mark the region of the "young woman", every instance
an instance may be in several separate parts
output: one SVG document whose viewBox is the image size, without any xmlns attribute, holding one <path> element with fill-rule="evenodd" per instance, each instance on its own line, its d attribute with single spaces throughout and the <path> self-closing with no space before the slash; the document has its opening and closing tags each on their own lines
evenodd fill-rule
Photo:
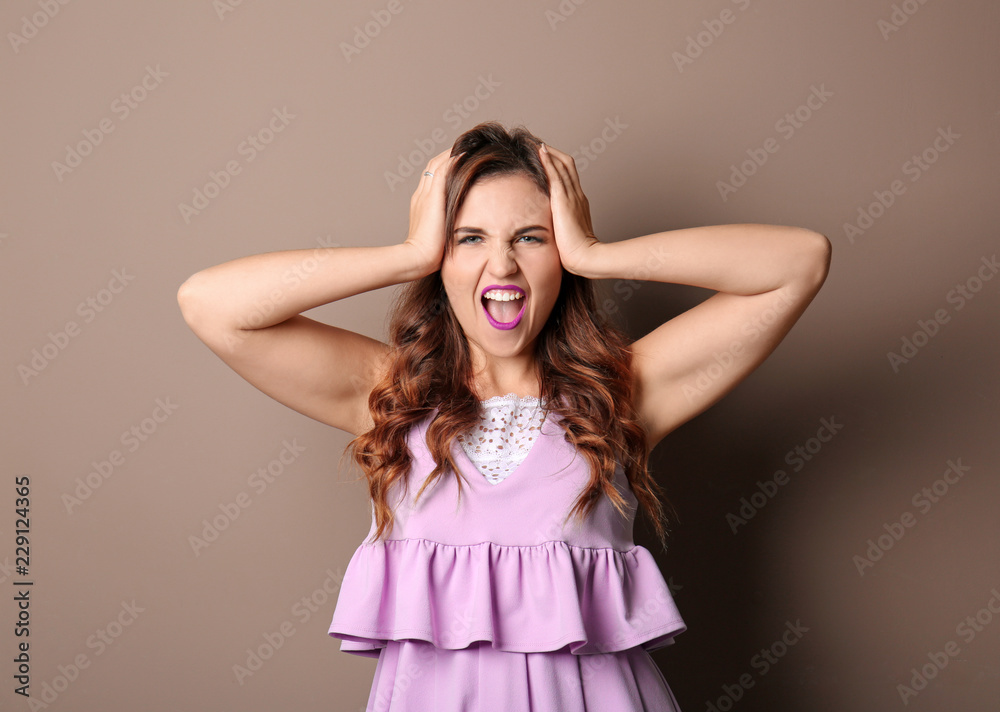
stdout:
<svg viewBox="0 0 1000 712">
<path fill-rule="evenodd" d="M 185 319 L 201 340 L 246 380 L 284 405 L 355 436 L 348 447 L 366 475 L 372 506 L 372 531 L 348 564 L 330 630 L 345 652 L 378 658 L 368 710 L 474 711 L 676 710 L 678 704 L 648 652 L 671 643 L 685 627 L 652 554 L 632 541 L 634 517 L 640 506 L 663 543 L 662 490 L 646 470 L 649 452 L 664 436 L 723 397 L 773 351 L 820 289 L 828 270 L 831 246 L 825 236 L 804 228 L 748 224 L 687 228 L 607 243 L 595 236 L 573 157 L 542 143 L 526 130 L 488 122 L 473 128 L 428 163 L 410 203 L 410 233 L 400 245 L 283 251 L 245 257 L 197 272 L 182 285 L 177 296 Z M 718 293 L 631 343 L 607 318 L 616 303 L 595 298 L 596 279 L 616 280 L 634 290 L 642 280 L 696 285 Z M 324 303 L 405 282 L 389 322 L 389 343 L 305 318 L 301 313 Z"/>
</svg>

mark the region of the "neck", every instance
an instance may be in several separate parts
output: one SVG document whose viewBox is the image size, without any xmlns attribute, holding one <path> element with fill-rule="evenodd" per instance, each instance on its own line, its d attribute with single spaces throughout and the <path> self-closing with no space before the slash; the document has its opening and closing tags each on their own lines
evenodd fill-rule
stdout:
<svg viewBox="0 0 1000 712">
<path fill-rule="evenodd" d="M 540 387 L 535 359 L 531 354 L 502 358 L 488 355 L 473 349 L 473 371 L 474 387 L 478 397 L 482 400 L 513 393 L 519 396 L 540 396 Z"/>
</svg>

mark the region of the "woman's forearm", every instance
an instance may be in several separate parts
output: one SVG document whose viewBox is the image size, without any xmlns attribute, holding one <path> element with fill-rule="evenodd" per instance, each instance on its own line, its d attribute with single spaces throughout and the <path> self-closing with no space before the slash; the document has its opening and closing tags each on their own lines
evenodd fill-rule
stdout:
<svg viewBox="0 0 1000 712">
<path fill-rule="evenodd" d="M 622 279 L 665 282 L 689 285 L 740 295 L 750 295 L 769 291 L 794 283 L 821 284 L 828 270 L 830 243 L 823 235 L 807 229 L 787 226 L 754 224 L 732 224 L 679 229 L 616 242 L 596 243 L 588 249 L 587 257 L 578 264 L 576 271 L 583 276 L 595 279 Z"/>
<path fill-rule="evenodd" d="M 354 295 L 419 278 L 433 270 L 421 266 L 418 254 L 408 244 L 371 247 L 330 247 L 272 252 L 247 256 L 204 269 L 192 275 L 180 286 L 177 299 L 188 324 L 210 324 L 211 328 L 256 329 L 272 326 L 310 309 Z"/>
</svg>

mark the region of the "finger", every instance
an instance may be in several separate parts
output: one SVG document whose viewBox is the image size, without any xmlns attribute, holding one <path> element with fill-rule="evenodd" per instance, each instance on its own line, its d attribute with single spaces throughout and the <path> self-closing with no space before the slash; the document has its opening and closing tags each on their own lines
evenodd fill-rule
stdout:
<svg viewBox="0 0 1000 712">
<path fill-rule="evenodd" d="M 443 153 L 430 160 L 421 175 L 421 180 L 422 184 L 430 184 L 435 176 L 440 172 L 440 162 L 443 158 Z"/>
<path fill-rule="evenodd" d="M 418 191 L 424 188 L 430 183 L 432 176 L 427 174 L 433 174 L 435 171 L 435 159 L 431 159 L 425 167 L 424 171 L 422 171 L 418 180 Z"/>
<path fill-rule="evenodd" d="M 553 159 L 557 159 L 565 163 L 569 163 L 571 161 L 572 157 L 564 152 L 548 144 L 545 143 L 546 151 Z"/>
<path fill-rule="evenodd" d="M 579 174 L 573 157 L 566 153 L 546 144 L 547 150 L 558 162 L 565 170 L 565 174 L 568 184 L 572 186 L 573 192 L 582 198 L 583 194 L 582 187 L 580 184 Z"/>
<path fill-rule="evenodd" d="M 564 187 L 568 189 L 572 187 L 573 179 L 573 174 L 570 169 L 572 162 L 572 158 L 561 152 L 553 152 L 549 157 L 552 164 L 559 176 L 562 182 Z"/>
<path fill-rule="evenodd" d="M 434 158 L 428 166 L 428 170 L 434 174 L 433 178 L 446 178 L 451 171 L 456 162 L 466 153 L 462 152 L 453 156 L 447 155 L 450 151 L 450 149 L 443 152 Z"/>
<path fill-rule="evenodd" d="M 557 188 L 565 201 L 571 208 L 578 198 L 577 193 L 573 184 L 572 176 L 569 171 L 564 162 L 556 158 L 553 162 L 558 178 L 557 180 L 558 184 Z"/>
<path fill-rule="evenodd" d="M 588 233 L 592 232 L 589 211 L 589 203 L 579 183 L 578 176 L 575 171 L 574 159 L 563 152 L 553 153 L 549 156 L 547 151 L 541 151 L 546 169 L 550 174 L 550 185 L 552 186 L 553 196 L 559 202 L 564 202 L 572 213 L 577 214 L 581 227 Z"/>
<path fill-rule="evenodd" d="M 448 158 L 443 162 L 442 166 L 443 176 L 446 177 L 450 174 L 459 160 L 464 156 L 465 152 L 464 151 Z"/>
<path fill-rule="evenodd" d="M 428 176 L 422 176 L 422 180 L 425 180 L 429 190 L 439 194 L 443 195 L 446 189 L 448 179 L 455 164 L 462 154 L 454 156 L 447 156 L 440 154 L 441 161 L 428 167 L 429 172 L 434 175 Z"/>
<path fill-rule="evenodd" d="M 550 182 L 550 186 L 562 193 L 566 193 L 566 182 L 569 176 L 564 174 L 564 170 L 559 159 L 554 154 L 547 151 L 539 151 L 542 158 L 543 165 L 546 169 Z M 551 148 L 546 145 L 547 150 Z"/>
<path fill-rule="evenodd" d="M 429 160 L 422 175 L 428 172 L 435 172 L 435 169 L 439 166 L 442 161 L 446 160 L 446 155 L 449 150 L 445 150 L 433 157 Z"/>
<path fill-rule="evenodd" d="M 575 160 L 572 155 L 566 153 L 550 145 L 546 144 L 546 148 L 550 154 L 556 157 L 564 164 L 568 167 L 575 167 Z"/>
<path fill-rule="evenodd" d="M 448 156 L 451 150 L 450 148 L 444 150 L 429 161 L 419 178 L 417 190 L 428 190 L 430 186 L 436 184 L 434 178 L 447 178 L 448 169 L 453 163 L 453 159 L 463 154 L 453 157 Z M 437 184 L 444 185 L 444 180 L 439 180 Z"/>
<path fill-rule="evenodd" d="M 572 194 L 579 202 L 585 200 L 577 169 L 575 164 L 575 160 L 572 156 L 560 151 L 555 151 L 556 161 L 560 169 L 560 174 L 563 178 L 564 183 L 567 193 Z"/>
<path fill-rule="evenodd" d="M 426 170 L 431 172 L 436 173 L 436 170 L 449 163 L 452 157 L 450 156 L 451 148 L 444 150 L 432 158 L 430 160 L 427 165 Z"/>
</svg>

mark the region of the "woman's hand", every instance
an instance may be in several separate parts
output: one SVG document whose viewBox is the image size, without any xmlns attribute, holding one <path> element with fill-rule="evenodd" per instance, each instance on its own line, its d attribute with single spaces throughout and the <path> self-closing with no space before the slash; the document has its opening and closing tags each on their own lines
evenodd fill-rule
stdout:
<svg viewBox="0 0 1000 712">
<path fill-rule="evenodd" d="M 588 200 L 581 187 L 574 159 L 570 155 L 542 143 L 539 154 L 550 184 L 550 202 L 556 242 L 563 266 L 571 273 L 586 276 L 586 264 L 597 254 L 595 247 L 601 244 L 593 231 Z"/>
<path fill-rule="evenodd" d="M 439 269 L 443 259 L 445 243 L 445 210 L 446 198 L 445 191 L 448 176 L 456 161 L 462 154 L 449 158 L 450 147 L 431 159 L 422 173 L 416 190 L 411 197 L 410 206 L 409 232 L 404 244 L 409 245 L 413 250 L 417 264 L 421 266 L 421 273 L 430 274 Z M 429 171 L 433 176 L 423 175 Z"/>
</svg>

